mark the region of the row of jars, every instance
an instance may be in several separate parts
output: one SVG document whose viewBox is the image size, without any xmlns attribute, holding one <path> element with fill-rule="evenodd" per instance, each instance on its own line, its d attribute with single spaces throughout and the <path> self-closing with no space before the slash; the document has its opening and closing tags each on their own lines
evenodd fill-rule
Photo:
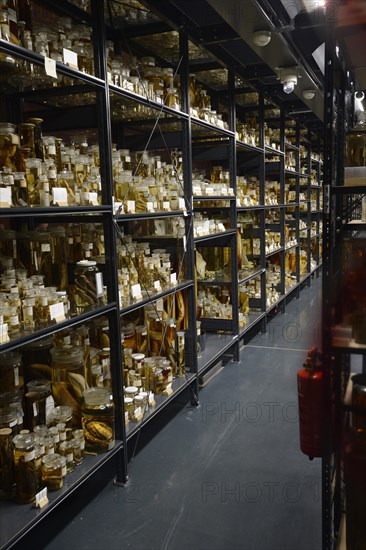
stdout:
<svg viewBox="0 0 366 550">
<path fill-rule="evenodd" d="M 245 143 L 250 145 L 259 147 L 260 143 L 259 126 L 255 117 L 252 117 L 245 123 L 236 120 L 236 135 L 237 139 Z"/>
<path fill-rule="evenodd" d="M 118 261 L 118 278 L 121 306 L 126 307 L 135 300 L 135 285 L 139 285 L 139 291 L 137 298 L 146 296 L 151 293 L 161 292 L 172 287 L 172 275 L 176 274 L 175 281 L 183 274 L 173 270 L 178 267 L 171 257 L 170 253 L 165 249 L 151 249 L 149 242 L 140 242 L 134 241 L 130 235 L 125 235 L 122 240 L 118 245 L 117 251 Z"/>
<path fill-rule="evenodd" d="M 197 317 L 201 318 L 220 319 L 232 319 L 232 309 L 230 292 L 229 288 L 219 286 L 211 285 L 208 287 L 200 288 L 198 292 L 197 303 Z M 239 327 L 243 328 L 248 322 L 249 305 L 248 307 L 241 307 L 239 313 Z"/>
<path fill-rule="evenodd" d="M 237 206 L 240 207 L 254 206 L 259 205 L 260 201 L 259 190 L 259 179 L 255 176 L 238 176 L 236 180 L 236 187 Z"/>
<path fill-rule="evenodd" d="M 191 115 L 213 125 L 223 129 L 230 129 L 227 121 L 223 119 L 223 115 L 212 109 L 211 104 L 211 98 L 201 84 L 198 84 L 193 73 L 189 77 L 189 86 L 190 108 Z"/>
<path fill-rule="evenodd" d="M 0 469 L 2 473 L 0 480 L 0 498 L 8 500 L 15 497 L 17 502 L 21 504 L 31 503 L 36 500 L 36 495 L 45 487 L 51 492 L 62 488 L 65 476 L 74 470 L 83 460 L 85 453 L 97 454 L 105 452 L 113 448 L 115 444 L 114 411 L 114 405 L 109 389 L 96 387 L 92 387 L 83 391 L 83 400 L 81 408 L 81 427 L 75 428 L 72 407 L 67 405 L 53 407 L 49 412 L 47 423 L 36 424 L 32 430 L 22 429 L 15 435 L 16 431 L 11 426 L 1 427 L 0 432 Z"/>
<path fill-rule="evenodd" d="M 29 206 L 86 205 L 96 205 L 101 204 L 101 183 L 99 165 L 99 145 L 88 146 L 85 136 L 75 136 L 71 145 L 66 146 L 62 139 L 54 136 L 42 136 L 41 127 L 42 119 L 28 119 L 28 122 L 17 125 L 9 123 L 0 123 L 0 182 L 1 202 L 5 205 L 23 207 Z"/>
<path fill-rule="evenodd" d="M 195 238 L 207 235 L 214 234 L 226 231 L 226 227 L 229 221 L 219 218 L 215 219 L 205 217 L 202 213 L 195 213 L 194 218 L 194 227 L 193 229 Z"/>
</svg>

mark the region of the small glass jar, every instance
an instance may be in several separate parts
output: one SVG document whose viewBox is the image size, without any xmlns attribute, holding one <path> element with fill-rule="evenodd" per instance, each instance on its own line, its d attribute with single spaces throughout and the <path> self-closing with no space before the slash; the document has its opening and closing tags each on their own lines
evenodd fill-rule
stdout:
<svg viewBox="0 0 366 550">
<path fill-rule="evenodd" d="M 146 325 L 140 325 L 136 326 L 136 348 L 138 353 L 142 353 L 142 354 L 146 353 L 147 349 L 147 330 Z"/>
<path fill-rule="evenodd" d="M 138 394 L 139 390 L 139 388 L 135 386 L 128 386 L 124 388 L 124 393 L 125 397 L 129 397 L 133 398 Z"/>
<path fill-rule="evenodd" d="M 74 462 L 76 466 L 81 464 L 83 458 L 80 439 L 76 438 L 72 438 L 70 441 L 72 445 Z M 85 449 L 85 445 L 84 443 L 84 447 Z"/>
<path fill-rule="evenodd" d="M 135 353 L 133 354 L 132 355 L 132 367 L 135 372 L 140 374 L 141 375 L 143 374 L 144 370 L 144 366 L 145 354 L 141 353 Z"/>
<path fill-rule="evenodd" d="M 73 445 L 72 440 L 67 440 L 60 443 L 59 448 L 59 454 L 64 457 L 65 457 L 66 461 L 66 465 L 67 473 L 74 471 L 75 467 L 73 451 Z"/>
<path fill-rule="evenodd" d="M 10 429 L 13 437 L 18 434 L 17 425 L 17 413 L 15 410 L 8 407 L 0 407 L 0 429 Z"/>
<path fill-rule="evenodd" d="M 43 458 L 42 463 L 42 483 L 46 486 L 48 491 L 55 491 L 61 489 L 63 485 L 63 479 L 66 474 L 66 458 L 57 453 L 51 455 L 47 455 Z"/>
<path fill-rule="evenodd" d="M 66 439 L 71 439 L 72 435 L 73 423 L 73 410 L 70 406 L 64 405 L 61 405 L 54 407 L 50 413 L 50 425 L 56 425 L 60 423 L 65 424 Z"/>
<path fill-rule="evenodd" d="M 84 355 L 82 347 L 73 345 L 68 345 L 53 347 L 50 351 L 52 358 L 51 364 L 52 372 L 52 382 L 69 382 L 68 373 L 74 373 L 83 376 L 84 374 Z"/>
<path fill-rule="evenodd" d="M 80 448 L 80 454 L 79 456 L 80 462 L 84 459 L 85 455 L 85 442 L 84 431 L 81 429 L 76 429 L 78 430 L 73 430 L 72 435 L 73 433 L 73 438 L 79 442 Z"/>
<path fill-rule="evenodd" d="M 135 325 L 132 323 L 128 323 L 127 325 L 123 325 L 121 328 L 122 339 L 123 347 L 126 348 L 130 348 L 135 351 L 136 345 L 136 340 Z"/>
<path fill-rule="evenodd" d="M 38 490 L 37 475 L 35 459 L 35 438 L 34 434 L 18 434 L 13 438 L 14 450 L 14 458 L 16 489 L 16 498 L 18 503 L 24 504 L 33 502 Z"/>
<path fill-rule="evenodd" d="M 98 454 L 109 450 L 113 448 L 115 444 L 114 410 L 114 406 L 109 389 L 105 388 L 89 388 L 84 391 L 84 403 L 81 408 L 82 418 L 82 426 L 84 433 L 86 451 L 93 452 Z"/>
</svg>

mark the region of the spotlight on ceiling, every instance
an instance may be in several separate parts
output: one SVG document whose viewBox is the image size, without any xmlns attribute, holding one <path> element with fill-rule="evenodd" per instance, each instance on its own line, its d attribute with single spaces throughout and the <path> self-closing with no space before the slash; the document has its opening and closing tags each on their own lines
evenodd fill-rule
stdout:
<svg viewBox="0 0 366 550">
<path fill-rule="evenodd" d="M 253 33 L 253 41 L 256 46 L 261 47 L 268 45 L 271 40 L 271 32 L 267 30 L 259 30 L 254 32 Z"/>
<path fill-rule="evenodd" d="M 313 99 L 315 95 L 315 90 L 313 89 L 305 89 L 302 91 L 302 95 L 304 99 L 309 100 Z"/>
<path fill-rule="evenodd" d="M 298 79 L 298 69 L 295 65 L 295 67 L 283 67 L 278 69 L 279 73 L 278 75 L 280 80 L 283 85 L 283 90 L 287 95 L 293 92 Z"/>
</svg>

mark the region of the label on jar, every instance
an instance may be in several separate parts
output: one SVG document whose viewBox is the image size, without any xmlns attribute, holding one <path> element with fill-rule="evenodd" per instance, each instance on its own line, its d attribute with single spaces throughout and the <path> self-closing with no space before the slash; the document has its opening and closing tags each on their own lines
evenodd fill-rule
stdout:
<svg viewBox="0 0 366 550">
<path fill-rule="evenodd" d="M 149 200 L 146 204 L 147 212 L 154 212 L 154 206 L 153 202 L 149 202 Z"/>
<path fill-rule="evenodd" d="M 185 201 L 183 197 L 179 197 L 178 200 L 178 208 L 181 210 L 185 210 Z"/>
<path fill-rule="evenodd" d="M 55 407 L 55 403 L 53 398 L 52 395 L 51 395 L 46 398 L 45 406 L 46 416 L 46 421 L 47 421 L 52 409 Z"/>
<path fill-rule="evenodd" d="M 51 248 L 50 247 L 50 243 L 42 243 L 41 246 L 41 251 L 44 252 L 50 252 Z"/>
<path fill-rule="evenodd" d="M 49 455 L 55 454 L 55 451 L 53 446 L 49 448 L 47 452 L 48 456 Z"/>
<path fill-rule="evenodd" d="M 19 323 L 19 319 L 18 315 L 12 315 L 14 316 L 10 316 L 9 320 L 9 324 L 13 326 L 20 324 Z"/>
<path fill-rule="evenodd" d="M 59 443 L 60 439 L 60 437 L 59 433 L 56 434 L 55 432 L 53 435 L 52 433 L 53 441 L 55 444 Z"/>
<path fill-rule="evenodd" d="M 73 452 L 66 454 L 66 459 L 67 463 L 73 462 Z"/>
<path fill-rule="evenodd" d="M 65 441 L 66 439 L 66 431 L 62 431 L 60 432 L 59 433 L 59 438 L 60 442 Z"/>
<path fill-rule="evenodd" d="M 12 421 L 8 424 L 9 428 L 13 428 L 16 424 L 17 426 L 18 421 L 17 419 L 13 421 Z"/>
<path fill-rule="evenodd" d="M 177 282 L 177 278 L 176 273 L 172 273 L 170 276 L 170 281 L 172 284 L 176 284 Z"/>
<path fill-rule="evenodd" d="M 61 473 L 62 477 L 65 477 L 67 474 L 67 470 L 66 463 L 63 467 L 62 465 Z"/>
<path fill-rule="evenodd" d="M 53 144 L 49 144 L 47 150 L 48 148 L 48 154 L 51 155 L 56 155 L 56 146 Z"/>
<path fill-rule="evenodd" d="M 97 272 L 95 276 L 96 282 L 96 294 L 97 298 L 102 297 L 104 293 L 103 288 L 103 275 L 101 272 Z"/>
<path fill-rule="evenodd" d="M 34 460 L 35 456 L 35 451 L 33 450 L 29 452 L 24 454 L 23 456 L 23 460 L 24 462 L 28 462 L 32 460 Z"/>
<path fill-rule="evenodd" d="M 85 449 L 85 441 L 82 439 L 78 440 L 80 443 L 80 449 L 83 450 Z"/>
<path fill-rule="evenodd" d="M 48 172 L 48 178 L 51 179 L 56 179 L 57 177 L 57 171 L 54 169 L 50 169 Z"/>
<path fill-rule="evenodd" d="M 38 407 L 36 402 L 34 402 L 33 405 L 33 416 L 36 417 L 38 416 Z"/>
<path fill-rule="evenodd" d="M 20 368 L 16 367 L 14 369 L 14 383 L 17 388 L 19 385 L 19 369 Z"/>
<path fill-rule="evenodd" d="M 170 210 L 170 202 L 168 201 L 163 201 L 163 210 Z"/>
<path fill-rule="evenodd" d="M 0 188 L 0 203 L 1 207 L 10 207 L 12 204 L 12 197 L 11 190 L 10 186 L 5 188 Z"/>
</svg>

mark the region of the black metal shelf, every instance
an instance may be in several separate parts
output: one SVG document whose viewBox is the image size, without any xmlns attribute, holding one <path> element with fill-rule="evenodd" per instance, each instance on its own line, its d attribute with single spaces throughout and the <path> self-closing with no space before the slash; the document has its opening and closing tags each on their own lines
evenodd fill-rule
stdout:
<svg viewBox="0 0 366 550">
<path fill-rule="evenodd" d="M 248 318 L 249 316 L 249 321 L 245 326 L 245 327 L 240 330 L 239 335 L 239 339 L 240 339 L 253 328 L 256 324 L 260 322 L 265 318 L 266 314 L 265 312 L 261 312 L 259 313 L 249 313 Z"/>
<path fill-rule="evenodd" d="M 192 125 L 196 125 L 219 134 L 228 137 L 234 138 L 235 136 L 235 132 L 222 128 L 219 127 L 202 120 L 198 118 L 191 116 L 190 119 L 191 119 L 191 123 Z M 194 129 L 192 129 L 192 133 L 194 133 Z"/>
<path fill-rule="evenodd" d="M 262 268 L 260 269 L 256 269 L 244 276 L 242 276 L 241 273 L 242 273 L 240 270 L 238 274 L 239 275 L 238 280 L 238 284 L 241 285 L 258 276 L 264 273 L 266 269 Z M 245 272 L 243 272 L 243 274 L 244 275 Z"/>
<path fill-rule="evenodd" d="M 184 281 L 171 286 L 171 288 L 163 290 L 159 292 L 149 292 L 148 297 L 142 299 L 128 306 L 123 307 L 119 310 L 121 315 L 125 315 L 143 307 L 148 304 L 156 301 L 160 299 L 171 295 L 177 292 L 191 287 L 194 285 L 193 281 Z"/>
<path fill-rule="evenodd" d="M 236 140 L 236 144 L 238 149 L 238 153 L 242 153 L 248 152 L 253 153 L 262 154 L 264 153 L 264 149 L 260 147 L 252 145 L 248 143 L 238 140 Z"/>
<path fill-rule="evenodd" d="M 0 345 L 0 352 L 6 351 L 10 351 L 34 341 L 50 335 L 66 328 L 70 328 L 93 319 L 100 316 L 105 315 L 116 309 L 117 305 L 116 303 L 111 303 L 104 306 L 97 306 L 82 314 L 51 325 L 35 331 L 31 333 L 24 333 L 14 339 Z"/>
<path fill-rule="evenodd" d="M 112 207 L 108 205 L 103 205 L 99 206 L 89 206 L 49 207 L 20 207 L 0 208 L 0 217 L 13 218 L 48 217 L 52 216 L 57 218 L 62 216 L 89 215 L 94 215 L 111 213 Z"/>
<path fill-rule="evenodd" d="M 180 210 L 178 211 L 172 211 L 150 212 L 141 212 L 134 214 L 130 213 L 126 214 L 119 214 L 115 216 L 115 217 L 118 222 L 127 221 L 141 220 L 148 219 L 154 219 L 174 217 L 190 216 L 192 212 Z"/>
<path fill-rule="evenodd" d="M 201 374 L 217 363 L 223 355 L 233 346 L 238 342 L 238 335 L 226 334 L 214 334 L 206 333 L 206 342 L 205 349 L 201 352 L 201 356 L 198 359 L 198 374 Z"/>
<path fill-rule="evenodd" d="M 194 240 L 195 244 L 201 244 L 213 240 L 213 241 L 226 239 L 230 238 L 236 235 L 236 230 L 229 230 L 224 232 L 213 234 L 208 235 L 200 237 L 195 237 Z"/>
<path fill-rule="evenodd" d="M 0 545 L 3 550 L 10 548 L 41 521 L 45 519 L 47 515 L 68 498 L 99 469 L 123 449 L 123 441 L 116 441 L 115 447 L 106 453 L 94 456 L 90 455 L 86 455 L 85 459 L 70 473 L 64 479 L 64 485 L 61 490 L 53 492 L 48 492 L 49 503 L 43 509 L 34 508 L 30 505 L 22 505 L 12 502 L 2 503 L 1 510 L 1 518 Z"/>
<path fill-rule="evenodd" d="M 139 430 L 155 417 L 158 414 L 174 399 L 190 385 L 196 380 L 196 375 L 188 372 L 186 375 L 178 378 L 174 378 L 172 384 L 172 392 L 170 395 L 158 394 L 154 394 L 155 405 L 147 408 L 144 412 L 143 417 L 140 421 L 129 421 L 126 426 L 126 437 L 127 441 L 137 434 Z"/>
<path fill-rule="evenodd" d="M 276 155 L 280 155 L 283 156 L 285 155 L 284 151 L 281 151 L 277 149 L 275 149 L 269 146 L 265 145 L 265 153 Z M 278 162 L 280 161 L 276 161 L 274 162 Z M 267 162 L 266 163 L 267 165 Z"/>
</svg>

